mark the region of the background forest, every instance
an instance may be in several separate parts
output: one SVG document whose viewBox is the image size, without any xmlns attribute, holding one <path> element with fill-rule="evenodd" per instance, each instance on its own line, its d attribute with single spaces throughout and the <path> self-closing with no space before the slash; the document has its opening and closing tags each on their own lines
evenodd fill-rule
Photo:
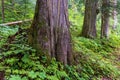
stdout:
<svg viewBox="0 0 120 80">
<path fill-rule="evenodd" d="M 35 31 L 33 31 L 33 34 L 31 29 L 35 30 L 30 26 L 36 26 L 38 22 L 42 19 L 41 18 L 36 20 L 36 17 L 33 16 L 36 15 L 43 9 L 38 9 L 40 5 L 39 6 L 40 2 L 44 2 L 44 0 L 31 0 L 1 0 L 0 3 L 0 80 L 55 80 L 120 80 L 120 22 L 119 24 L 120 18 L 120 14 L 119 16 L 120 10 L 120 1 L 114 0 L 68 0 L 68 4 L 69 22 L 70 28 L 69 26 L 70 31 L 72 47 L 73 62 L 69 65 L 70 64 L 64 64 L 64 60 L 63 62 L 55 57 L 51 58 L 47 57 L 50 56 L 42 53 L 46 53 L 44 50 L 38 51 L 38 48 L 34 47 L 34 45 L 31 45 L 27 42 L 30 42 L 29 33 L 30 31 L 32 35 L 35 35 Z M 61 51 L 61 48 L 56 48 L 60 50 L 57 51 Z M 68 63 L 71 63 L 71 61 L 68 61 Z M 64 0 L 60 0 L 63 1 L 65 4 Z M 41 29 L 44 31 L 44 28 Z M 45 40 L 47 40 L 46 37 Z M 55 0 L 50 0 L 53 1 Z M 36 8 L 34 7 L 37 6 Z M 44 11 L 43 14 L 44 16 Z M 37 18 L 39 17 L 38 15 Z"/>
</svg>

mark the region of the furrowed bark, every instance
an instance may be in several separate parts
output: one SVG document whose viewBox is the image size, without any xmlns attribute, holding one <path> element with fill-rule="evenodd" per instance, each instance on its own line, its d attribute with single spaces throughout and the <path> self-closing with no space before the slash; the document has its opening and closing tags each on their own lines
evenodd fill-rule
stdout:
<svg viewBox="0 0 120 80">
<path fill-rule="evenodd" d="M 96 14 L 98 0 L 86 0 L 85 7 L 85 13 L 84 18 L 84 22 L 82 30 L 82 34 L 80 34 L 84 37 L 89 38 L 95 38 L 97 36 L 96 33 L 96 20 L 97 12 Z"/>
<path fill-rule="evenodd" d="M 49 54 L 50 57 L 54 57 L 59 61 L 65 64 L 71 64 L 72 62 L 72 57 L 71 44 L 71 40 L 69 28 L 68 13 L 68 5 L 67 0 L 37 0 L 36 7 L 36 9 L 34 19 L 31 26 L 30 30 L 29 39 L 29 43 L 41 53 L 48 54 Z"/>
<path fill-rule="evenodd" d="M 103 0 L 102 3 L 102 14 L 101 19 L 102 17 L 101 21 L 102 19 L 101 24 L 101 38 L 108 38 L 109 36 L 109 18 L 110 18 L 109 5 L 110 5 L 109 2 L 110 4 L 109 0 Z"/>
</svg>

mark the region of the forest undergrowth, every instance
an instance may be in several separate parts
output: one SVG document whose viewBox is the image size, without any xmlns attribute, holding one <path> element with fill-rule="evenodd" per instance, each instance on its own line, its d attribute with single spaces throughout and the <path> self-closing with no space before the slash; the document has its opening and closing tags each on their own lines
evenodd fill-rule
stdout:
<svg viewBox="0 0 120 80">
<path fill-rule="evenodd" d="M 7 27 L 3 26 L 5 27 L 0 27 L 0 36 L 1 34 L 0 43 L 0 51 L 1 55 L 0 60 L 2 61 L 0 64 L 0 70 L 4 70 L 6 75 L 6 79 L 9 80 L 63 80 L 61 79 L 68 80 L 100 80 L 103 78 L 108 78 L 112 80 L 119 80 L 120 78 L 120 63 L 119 59 L 120 57 L 117 57 L 120 55 L 119 50 L 120 46 L 120 40 L 119 42 L 120 37 L 116 35 L 112 36 L 112 34 L 109 40 L 93 39 L 88 39 L 81 37 L 73 36 L 72 38 L 73 43 L 74 59 L 75 60 L 74 65 L 70 66 L 67 65 L 65 66 L 58 62 L 54 59 L 48 62 L 46 56 L 36 53 L 36 52 L 37 51 L 27 44 L 27 35 L 24 31 L 14 37 L 14 40 L 13 38 L 10 44 L 9 42 L 10 36 L 15 34 L 18 30 L 18 27 Z"/>
<path fill-rule="evenodd" d="M 70 29 L 72 41 L 72 46 L 74 59 L 74 63 L 71 65 L 65 65 L 55 60 L 57 59 L 53 58 L 50 60 L 43 54 L 38 53 L 36 49 L 32 48 L 28 43 L 28 34 L 31 23 L 22 23 L 18 26 L 1 26 L 0 24 L 0 73 L 5 73 L 5 80 L 120 80 L 120 25 L 118 22 L 114 31 L 112 28 L 113 24 L 113 22 L 110 17 L 110 30 L 109 37 L 104 39 L 100 39 L 101 33 L 101 17 L 102 13 L 101 12 L 102 8 L 103 7 L 99 6 L 100 10 L 96 10 L 97 14 L 96 17 L 96 27 L 97 37 L 90 39 L 82 37 L 81 36 L 81 32 L 83 27 L 85 11 L 86 8 L 84 0 L 69 0 L 68 7 L 69 18 L 70 24 Z M 0 17 L 0 23 L 4 24 L 4 22 L 11 22 L 21 20 L 29 19 L 33 19 L 34 12 L 35 6 L 35 1 L 37 0 L 1 0 L 4 1 L 4 6 L 0 8 L 1 9 L 5 7 L 5 8 L 4 12 L 2 9 L 2 12 L 5 16 L 5 20 Z M 95 14 L 89 17 L 94 19 Z M 94 1 L 88 1 L 91 2 L 91 6 Z M 90 11 L 92 12 L 96 11 L 94 9 L 90 9 L 94 11 Z M 119 22 L 119 13 L 118 15 L 118 20 Z M 101 5 L 101 2 L 99 2 L 99 5 Z M 39 12 L 38 10 L 34 13 Z M 89 9 L 87 12 L 91 10 Z M 109 10 L 112 11 L 113 9 Z M 106 0 L 101 0 L 104 1 Z"/>
</svg>

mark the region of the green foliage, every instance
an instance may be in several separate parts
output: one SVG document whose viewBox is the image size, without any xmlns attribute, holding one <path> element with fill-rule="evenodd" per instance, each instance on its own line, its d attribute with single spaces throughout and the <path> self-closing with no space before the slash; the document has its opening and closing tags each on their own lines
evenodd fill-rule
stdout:
<svg viewBox="0 0 120 80">
<path fill-rule="evenodd" d="M 10 35 L 16 34 L 14 33 L 17 32 L 18 28 L 17 25 L 15 28 L 7 26 L 0 26 L 0 36 L 7 37 Z"/>
<path fill-rule="evenodd" d="M 14 34 L 18 31 L 18 27 L 17 26 L 15 27 L 4 26 L 0 26 L 0 49 L 2 45 L 5 44 L 8 37 L 9 36 Z"/>
<path fill-rule="evenodd" d="M 83 18 L 82 13 L 72 7 L 73 8 L 69 10 L 70 21 L 72 25 L 71 26 L 71 30 L 73 43 L 75 54 L 75 61 L 77 66 L 73 69 L 76 70 L 77 70 L 77 74 L 79 75 L 80 79 L 77 80 L 101 80 L 102 77 L 108 77 L 114 79 L 119 79 L 120 77 L 119 78 L 120 73 L 120 69 L 116 67 L 120 66 L 120 65 L 119 61 L 116 65 L 116 56 L 113 55 L 115 49 L 120 47 L 120 38 L 118 30 L 120 29 L 117 29 L 115 33 L 115 31 L 111 34 L 109 39 L 100 39 L 98 38 L 93 40 L 84 38 L 82 37 L 78 37 L 78 35 L 80 35 L 82 27 L 83 22 Z M 99 18 L 97 21 L 97 23 L 98 37 L 100 36 L 100 25 L 101 23 Z M 118 54 L 120 53 L 115 53 Z"/>
<path fill-rule="evenodd" d="M 54 59 L 51 60 L 50 63 L 47 63 L 47 61 L 46 56 L 39 56 L 39 52 L 38 54 L 35 49 L 34 49 L 25 43 L 28 41 L 25 41 L 28 39 L 23 35 L 27 35 L 24 32 L 19 35 L 17 35 L 15 40 L 12 44 L 8 44 L 6 43 L 7 45 L 7 49 L 3 44 L 2 49 L 1 55 L 2 54 L 0 59 L 3 60 L 4 57 L 4 60 L 1 64 L 0 62 L 0 67 L 3 71 L 4 69 L 6 73 L 6 79 L 9 80 L 55 80 L 53 79 L 58 80 L 64 79 L 67 80 L 71 80 L 75 79 L 74 76 L 77 77 L 75 76 L 80 77 L 76 74 L 78 73 L 73 69 L 72 71 L 68 72 L 67 71 L 67 67 L 65 68 L 62 64 L 58 62 Z M 26 40 L 24 40 L 25 37 Z"/>
<path fill-rule="evenodd" d="M 69 9 L 69 17 L 71 26 L 70 27 L 71 32 L 72 36 L 77 36 L 81 34 L 82 27 L 83 23 L 83 18 L 82 14 L 78 14 L 80 13 L 76 10 L 73 10 Z M 73 14 L 73 12 L 74 12 L 74 13 Z"/>
<path fill-rule="evenodd" d="M 111 36 L 109 40 L 101 40 L 99 39 L 93 40 L 80 37 L 73 37 L 74 47 L 74 51 L 78 52 L 76 54 L 75 61 L 77 65 L 75 66 L 67 66 L 69 65 L 64 66 L 58 62 L 57 63 L 55 59 L 52 59 L 49 64 L 47 61 L 46 56 L 39 56 L 35 49 L 34 49 L 25 43 L 24 36 L 22 35 L 18 35 L 15 40 L 14 43 L 15 44 L 10 44 L 8 45 L 9 49 L 4 49 L 3 53 L 2 51 L 2 56 L 4 56 L 4 62 L 1 63 L 1 67 L 6 73 L 6 78 L 9 80 L 50 80 L 59 80 L 63 79 L 68 80 L 90 80 L 90 79 L 94 80 L 98 80 L 105 76 L 106 77 L 110 77 L 114 79 L 119 79 L 120 71 L 116 68 L 117 64 L 114 63 L 115 56 L 110 53 L 116 48 L 120 45 L 117 43 L 119 40 L 120 39 L 116 36 Z M 110 56 L 112 55 L 112 57 Z"/>
<path fill-rule="evenodd" d="M 4 22 L 8 22 L 20 20 L 29 19 L 33 18 L 35 5 L 36 0 L 33 1 L 29 0 L 16 0 L 12 1 L 14 0 L 10 0 L 8 1 L 4 0 L 4 6 L 5 20 Z M 2 20 L 0 20 L 0 23 L 2 23 Z M 1 11 L 1 6 L 0 9 Z M 0 17 L 1 19 L 1 15 Z"/>
<path fill-rule="evenodd" d="M 117 48 L 120 42 L 118 37 L 116 38 L 117 37 L 112 37 L 108 40 L 101 40 L 99 39 L 93 40 L 80 37 L 78 39 L 78 37 L 76 38 L 75 36 L 74 41 L 74 49 L 77 53 L 76 52 L 77 67 L 80 72 L 80 76 L 84 79 L 87 80 L 93 79 L 97 80 L 95 79 L 100 78 L 103 76 L 110 77 L 114 79 L 119 79 L 120 72 L 118 68 L 115 66 L 117 66 L 119 65 L 114 63 L 115 56 L 112 53 L 115 48 Z"/>
<path fill-rule="evenodd" d="M 0 26 L 0 59 L 1 61 L 0 66 L 0 70 L 5 70 L 6 74 L 6 79 L 9 80 L 101 80 L 102 77 L 108 77 L 113 79 L 114 80 L 119 80 L 120 70 L 118 67 L 120 67 L 120 63 L 116 60 L 116 57 L 113 53 L 115 49 L 120 47 L 119 44 L 120 46 L 119 26 L 115 33 L 114 31 L 113 31 L 109 39 L 100 39 L 98 38 L 93 40 L 84 38 L 82 37 L 77 37 L 80 35 L 83 23 L 83 21 L 84 5 L 83 0 L 69 0 L 71 1 L 69 7 L 69 17 L 71 26 L 70 28 L 72 36 L 73 45 L 75 60 L 75 65 L 69 66 L 68 65 L 64 66 L 53 58 L 48 64 L 47 60 L 48 61 L 46 56 L 41 56 L 36 52 L 37 51 L 27 44 L 27 33 L 23 32 L 16 36 L 16 37 L 12 44 L 8 43 L 7 42 L 8 36 L 15 34 L 18 30 L 18 27 L 10 27 Z M 24 0 L 15 0 L 15 4 L 13 7 L 15 8 L 12 12 L 8 11 L 12 9 L 11 3 L 12 4 L 11 0 L 4 3 L 8 6 L 6 7 L 10 9 L 5 11 L 6 17 L 6 21 L 16 20 L 30 18 L 33 16 L 33 11 L 31 7 L 33 8 L 34 4 L 31 4 L 32 0 L 26 0 L 27 2 Z M 98 35 L 100 35 L 100 22 L 99 18 L 97 22 L 98 30 Z M 20 27 L 24 28 L 28 28 L 25 23 Z M 120 53 L 115 53 L 115 54 L 119 54 Z M 82 3 L 79 5 L 77 4 Z M 30 14 L 25 14 L 28 13 Z"/>
</svg>

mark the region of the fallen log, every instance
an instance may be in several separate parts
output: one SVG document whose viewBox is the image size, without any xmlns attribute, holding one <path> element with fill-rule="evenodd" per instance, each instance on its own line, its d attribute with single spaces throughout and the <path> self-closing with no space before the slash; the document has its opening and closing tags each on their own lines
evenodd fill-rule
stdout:
<svg viewBox="0 0 120 80">
<path fill-rule="evenodd" d="M 19 21 L 11 22 L 0 24 L 0 26 L 12 26 L 21 24 L 27 22 L 31 22 L 33 20 L 31 19 L 27 19 L 25 20 L 21 21 L 23 20 Z"/>
</svg>

